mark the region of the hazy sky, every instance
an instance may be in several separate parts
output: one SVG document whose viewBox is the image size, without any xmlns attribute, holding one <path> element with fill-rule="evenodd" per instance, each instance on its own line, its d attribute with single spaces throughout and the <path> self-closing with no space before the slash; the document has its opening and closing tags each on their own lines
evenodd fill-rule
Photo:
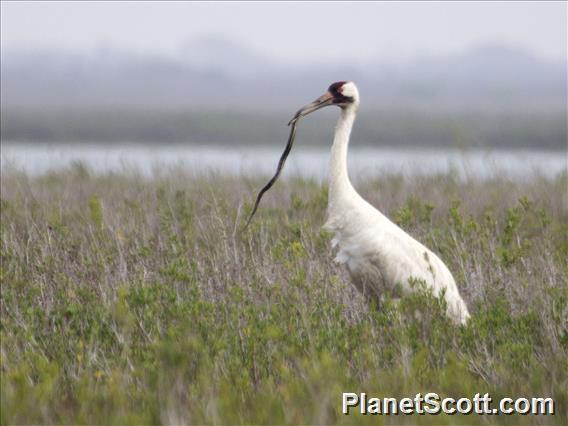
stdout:
<svg viewBox="0 0 568 426">
<path fill-rule="evenodd" d="M 16 47 L 61 47 L 83 51 L 112 46 L 139 52 L 174 54 L 185 41 L 198 36 L 221 35 L 243 43 L 280 61 L 335 60 L 339 57 L 363 62 L 378 55 L 403 58 L 419 54 L 442 54 L 460 51 L 469 46 L 495 42 L 526 48 L 534 53 L 556 61 L 565 60 L 567 47 L 567 3 L 563 1 L 553 2 L 384 2 L 380 3 L 298 2 L 259 3 L 209 2 L 195 3 L 173 2 L 27 2 L 2 0 L 1 5 L 1 47 L 7 50 Z"/>
</svg>

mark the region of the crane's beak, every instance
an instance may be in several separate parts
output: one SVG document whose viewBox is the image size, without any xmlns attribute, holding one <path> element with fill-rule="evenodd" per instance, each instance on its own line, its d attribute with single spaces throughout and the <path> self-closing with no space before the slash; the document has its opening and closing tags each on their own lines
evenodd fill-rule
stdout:
<svg viewBox="0 0 568 426">
<path fill-rule="evenodd" d="M 330 92 L 326 92 L 326 93 L 314 101 L 298 110 L 294 116 L 287 125 L 289 125 L 297 121 L 301 117 L 305 116 L 317 110 L 327 106 L 332 105 L 333 101 L 333 96 Z"/>
</svg>

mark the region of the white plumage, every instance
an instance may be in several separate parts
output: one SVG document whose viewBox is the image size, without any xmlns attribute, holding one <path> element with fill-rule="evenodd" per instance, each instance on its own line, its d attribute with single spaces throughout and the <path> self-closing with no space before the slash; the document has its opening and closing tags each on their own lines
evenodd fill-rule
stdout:
<svg viewBox="0 0 568 426">
<path fill-rule="evenodd" d="M 376 297 L 380 299 L 384 292 L 395 295 L 397 287 L 405 294 L 414 290 L 410 283 L 413 280 L 423 280 L 428 288 L 438 297 L 444 289 L 444 297 L 447 304 L 447 314 L 455 323 L 464 324 L 469 317 L 468 309 L 460 295 L 453 276 L 439 257 L 396 225 L 359 195 L 350 182 L 347 167 L 347 154 L 350 135 L 359 105 L 359 94 L 354 82 L 339 82 L 331 85 L 327 93 L 311 104 L 298 111 L 296 118 L 310 113 L 324 106 L 336 104 L 341 107 L 341 113 L 336 126 L 330 161 L 328 217 L 325 228 L 335 234 L 331 244 L 338 249 L 336 260 L 346 266 L 355 285 L 368 297 Z"/>
</svg>

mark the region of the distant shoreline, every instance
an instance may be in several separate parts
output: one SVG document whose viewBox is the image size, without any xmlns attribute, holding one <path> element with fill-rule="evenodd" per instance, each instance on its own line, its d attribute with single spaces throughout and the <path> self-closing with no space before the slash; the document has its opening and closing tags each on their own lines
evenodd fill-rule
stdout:
<svg viewBox="0 0 568 426">
<path fill-rule="evenodd" d="M 173 148 L 182 148 L 222 150 L 228 147 L 235 150 L 240 149 L 277 150 L 284 146 L 282 141 L 271 141 L 256 143 L 239 142 L 229 143 L 186 141 L 137 141 L 127 140 L 105 141 L 88 140 L 84 141 L 45 141 L 23 140 L 0 140 L 0 147 L 9 148 L 26 148 L 30 149 L 55 148 L 86 149 L 123 149 L 128 148 L 152 150 L 157 150 Z M 418 152 L 427 153 L 437 153 L 442 150 L 455 153 L 484 153 L 488 154 L 497 153 L 536 153 L 563 154 L 568 152 L 568 147 L 557 146 L 541 148 L 537 146 L 474 146 L 417 145 L 401 145 L 393 143 L 370 143 L 362 141 L 355 141 L 350 143 L 350 150 L 381 150 Z M 331 141 L 327 144 L 303 143 L 301 148 L 295 148 L 294 152 L 301 150 L 324 150 L 331 147 Z"/>
<path fill-rule="evenodd" d="M 153 144 L 157 141 L 169 144 L 185 144 L 189 141 L 205 141 L 217 145 L 266 145 L 269 140 L 277 147 L 286 141 L 288 129 L 286 123 L 290 112 L 281 112 L 165 110 L 103 109 L 23 109 L 3 108 L 1 118 L 1 140 L 43 144 L 48 143 L 101 143 L 114 144 L 120 141 L 130 141 L 140 144 Z M 388 111 L 363 109 L 352 137 L 353 144 L 363 146 L 401 147 L 488 148 L 556 150 L 565 150 L 568 134 L 565 110 L 500 112 L 406 110 Z M 299 131 L 298 142 L 304 145 L 327 146 L 332 137 L 331 130 L 337 114 L 328 113 L 302 123 Z"/>
</svg>

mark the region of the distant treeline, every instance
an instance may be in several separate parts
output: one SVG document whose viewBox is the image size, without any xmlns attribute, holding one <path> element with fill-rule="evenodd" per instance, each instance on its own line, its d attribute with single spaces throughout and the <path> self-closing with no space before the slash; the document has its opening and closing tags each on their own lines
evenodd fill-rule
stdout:
<svg viewBox="0 0 568 426">
<path fill-rule="evenodd" d="M 27 142 L 74 143 L 101 142 L 248 144 L 284 143 L 288 130 L 286 123 L 290 114 L 223 111 L 109 109 L 62 109 L 58 110 L 36 109 L 3 109 L 1 116 L 1 142 L 23 141 Z M 490 114 L 478 112 L 376 111 L 361 112 L 352 135 L 354 142 L 361 145 L 408 146 L 450 146 L 467 147 L 472 146 L 518 148 L 566 149 L 567 127 L 565 111 Z M 311 116 L 301 123 L 301 143 L 317 145 L 330 143 L 337 111 L 330 110 Z"/>
</svg>

